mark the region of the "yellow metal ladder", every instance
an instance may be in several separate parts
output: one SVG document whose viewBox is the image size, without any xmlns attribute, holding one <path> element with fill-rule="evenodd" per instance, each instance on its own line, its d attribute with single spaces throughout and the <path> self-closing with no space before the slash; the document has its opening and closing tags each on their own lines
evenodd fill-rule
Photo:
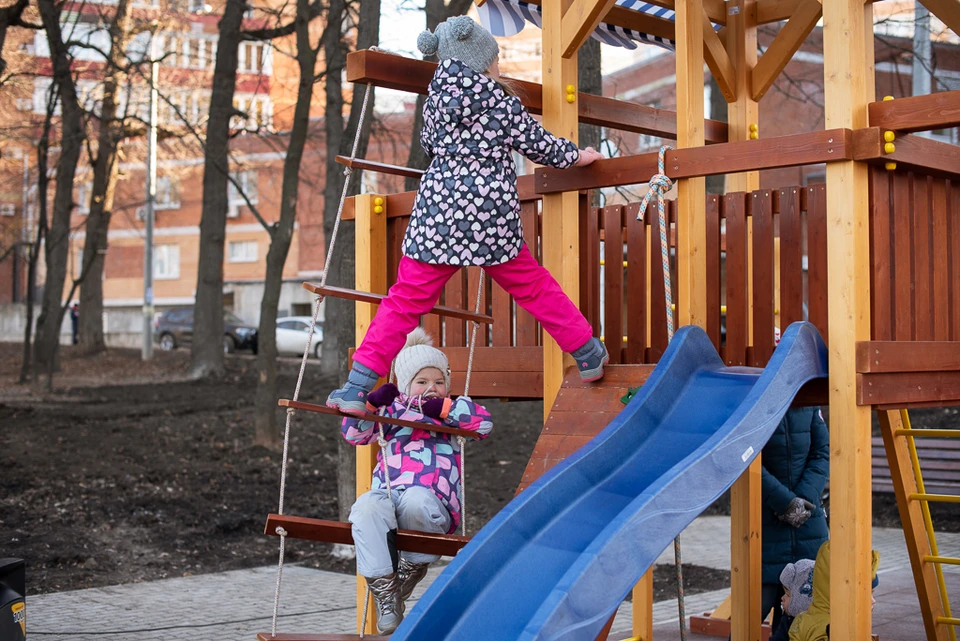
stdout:
<svg viewBox="0 0 960 641">
<path fill-rule="evenodd" d="M 960 558 L 946 557 L 940 555 L 929 507 L 930 502 L 960 502 L 960 495 L 931 494 L 926 492 L 916 443 L 916 438 L 960 438 L 960 430 L 912 429 L 908 412 L 904 410 L 879 412 L 882 435 L 919 597 L 928 641 L 957 641 L 956 626 L 960 626 L 960 618 L 952 617 L 942 565 L 960 565 Z"/>
</svg>

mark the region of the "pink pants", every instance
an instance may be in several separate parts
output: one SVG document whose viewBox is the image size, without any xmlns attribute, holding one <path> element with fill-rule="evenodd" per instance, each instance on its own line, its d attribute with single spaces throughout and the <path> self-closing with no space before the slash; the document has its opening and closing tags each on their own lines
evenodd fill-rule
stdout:
<svg viewBox="0 0 960 641">
<path fill-rule="evenodd" d="M 438 301 L 445 284 L 461 267 L 453 265 L 424 263 L 404 256 L 400 261 L 397 280 L 380 306 L 354 359 L 382 376 L 388 375 L 392 361 L 405 344 L 407 334 L 418 326 L 420 316 L 426 314 Z M 556 341 L 562 350 L 569 353 L 583 346 L 592 336 L 591 326 L 546 269 L 539 265 L 524 245 L 517 257 L 504 263 L 484 268 L 491 278 L 516 300 L 517 304 L 531 314 Z"/>
</svg>

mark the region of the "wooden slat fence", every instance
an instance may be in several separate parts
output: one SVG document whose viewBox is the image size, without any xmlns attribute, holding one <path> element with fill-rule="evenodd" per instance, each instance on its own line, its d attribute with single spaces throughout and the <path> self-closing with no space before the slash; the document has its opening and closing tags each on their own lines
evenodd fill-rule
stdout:
<svg viewBox="0 0 960 641">
<path fill-rule="evenodd" d="M 707 199 L 707 332 L 728 365 L 764 366 L 774 350 L 774 326 L 782 328 L 797 320 L 811 320 L 827 340 L 826 215 L 825 187 L 820 185 L 711 196 Z M 658 215 L 652 204 L 641 222 L 636 220 L 639 203 L 592 208 L 581 220 L 581 310 L 604 338 L 613 363 L 656 363 L 667 346 L 666 313 Z M 666 210 L 672 246 L 676 241 L 676 201 L 670 201 Z M 676 259 L 671 255 L 672 280 L 676 284 Z M 674 284 L 674 302 L 679 298 Z M 615 346 L 614 336 L 622 337 Z M 779 297 L 776 281 L 779 274 Z"/>
</svg>

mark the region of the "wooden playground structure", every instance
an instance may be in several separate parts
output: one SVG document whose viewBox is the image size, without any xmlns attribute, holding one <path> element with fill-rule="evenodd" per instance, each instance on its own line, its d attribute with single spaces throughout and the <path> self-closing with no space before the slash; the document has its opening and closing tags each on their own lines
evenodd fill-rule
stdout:
<svg viewBox="0 0 960 641">
<path fill-rule="evenodd" d="M 764 366 L 774 349 L 774 329 L 808 317 L 829 345 L 830 384 L 805 387 L 795 404 L 830 404 L 832 546 L 851 552 L 831 558 L 832 638 L 869 639 L 871 626 L 871 415 L 877 410 L 929 640 L 956 639 L 939 565 L 959 562 L 938 556 L 928 530 L 930 501 L 960 501 L 960 497 L 925 493 L 912 432 L 899 409 L 960 404 L 960 148 L 909 134 L 960 125 L 960 91 L 877 102 L 874 89 L 873 3 L 854 0 L 654 0 L 652 4 L 676 11 L 673 21 L 617 6 L 613 0 L 538 0 L 542 13 L 543 85 L 519 82 L 521 99 L 551 132 L 576 141 L 578 122 L 675 139 L 677 149 L 666 153 L 666 174 L 677 183 L 678 196 L 669 209 L 677 325 L 702 325 L 728 365 Z M 479 281 L 478 269 L 463 270 L 447 286 L 440 306 L 422 322 L 450 357 L 456 394 L 466 368 L 470 321 L 480 321 L 471 396 L 545 400 L 545 425 L 519 489 L 593 437 L 619 409 L 622 392 L 645 381 L 667 344 L 658 220 L 651 214 L 638 221 L 639 203 L 590 208 L 590 189 L 648 182 L 657 171 L 657 153 L 600 160 L 587 167 L 561 171 L 543 168 L 519 180 L 525 242 L 582 310 L 608 347 L 612 363 L 603 382 L 593 387 L 563 376 L 567 365 L 557 345 L 497 285 L 485 284 L 479 314 L 469 312 Z M 577 92 L 577 50 L 601 21 L 676 41 L 677 113 Z M 357 342 L 361 340 L 380 300 L 394 280 L 414 193 L 360 195 L 349 200 L 343 217 L 356 225 L 356 290 L 314 289 L 317 293 L 357 299 Z M 827 129 L 813 133 L 757 138 L 757 104 L 822 17 Z M 732 487 L 730 625 L 733 641 L 760 641 L 760 459 Z M 425 94 L 435 65 L 376 51 L 361 51 L 348 56 L 348 81 Z M 350 543 L 349 525 L 271 514 L 265 532 L 284 527 L 289 537 Z M 760 190 L 758 170 L 826 163 L 826 185 Z M 652 639 L 652 571 L 634 592 L 634 638 Z M 705 61 L 728 100 L 728 124 L 705 120 L 703 94 Z M 465 543 L 464 537 L 399 534 L 402 549 L 451 554 Z M 960 4 L 955 0 L 927 0 L 923 3 L 954 32 L 960 33 Z M 375 446 L 358 451 L 357 493 L 367 491 L 376 459 Z M 757 53 L 757 25 L 787 21 L 761 58 Z M 728 194 L 706 196 L 705 175 L 726 174 Z M 411 170 L 344 158 L 354 168 L 410 175 Z M 358 586 L 358 626 L 373 633 L 372 618 L 359 620 L 365 593 Z M 260 638 L 331 639 L 343 636 L 262 634 Z M 949 438 L 953 430 L 929 430 L 927 436 Z"/>
</svg>

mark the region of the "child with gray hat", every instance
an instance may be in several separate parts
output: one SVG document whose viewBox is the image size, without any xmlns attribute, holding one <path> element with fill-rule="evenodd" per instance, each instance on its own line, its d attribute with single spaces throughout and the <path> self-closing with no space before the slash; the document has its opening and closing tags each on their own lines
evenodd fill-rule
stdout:
<svg viewBox="0 0 960 641">
<path fill-rule="evenodd" d="M 771 636 L 769 641 L 789 641 L 789 631 L 795 617 L 807 611 L 812 602 L 813 594 L 813 583 L 815 562 L 811 559 L 801 559 L 795 563 L 791 563 L 786 565 L 780 575 L 780 580 L 784 593 L 781 599 L 782 615 L 778 625 Z"/>
<path fill-rule="evenodd" d="M 397 551 L 395 543 L 397 528 L 442 534 L 455 532 L 462 518 L 459 494 L 461 450 L 457 440 L 449 434 L 430 431 L 431 426 L 444 425 L 477 432 L 485 439 L 493 427 L 489 411 L 465 396 L 454 399 L 449 396 L 450 370 L 446 354 L 432 346 L 432 340 L 421 327 L 408 334 L 406 345 L 397 356 L 394 366 L 397 382 L 383 385 L 366 397 L 366 410 L 371 413 L 423 423 L 422 429 L 383 424 L 387 458 L 380 450 L 370 490 L 357 499 L 349 515 L 357 556 L 358 573 L 365 577 L 377 605 L 379 633 L 390 634 L 402 620 L 406 600 L 438 556 Z M 342 434 L 353 446 L 378 442 L 379 430 L 375 422 L 346 417 L 342 423 Z"/>
<path fill-rule="evenodd" d="M 554 338 L 563 351 L 573 354 L 583 381 L 598 381 L 609 358 L 603 345 L 593 334 L 591 326 L 549 272 L 538 263 L 524 242 L 513 150 L 537 163 L 560 168 L 588 165 L 602 156 L 593 149 L 579 150 L 573 142 L 552 135 L 530 116 L 519 99 L 505 90 L 500 80 L 497 42 L 488 31 L 465 15 L 443 21 L 434 32 L 424 31 L 417 40 L 421 53 L 440 57 L 424 107 L 421 144 L 433 160 L 422 177 L 402 248 L 396 283 L 389 290 L 355 355 L 346 386 L 331 393 L 325 404 L 355 416 L 365 412 L 366 397 L 379 378 L 386 375 L 407 334 L 437 302 L 445 284 L 462 266 L 482 266 L 493 279 Z"/>
</svg>

